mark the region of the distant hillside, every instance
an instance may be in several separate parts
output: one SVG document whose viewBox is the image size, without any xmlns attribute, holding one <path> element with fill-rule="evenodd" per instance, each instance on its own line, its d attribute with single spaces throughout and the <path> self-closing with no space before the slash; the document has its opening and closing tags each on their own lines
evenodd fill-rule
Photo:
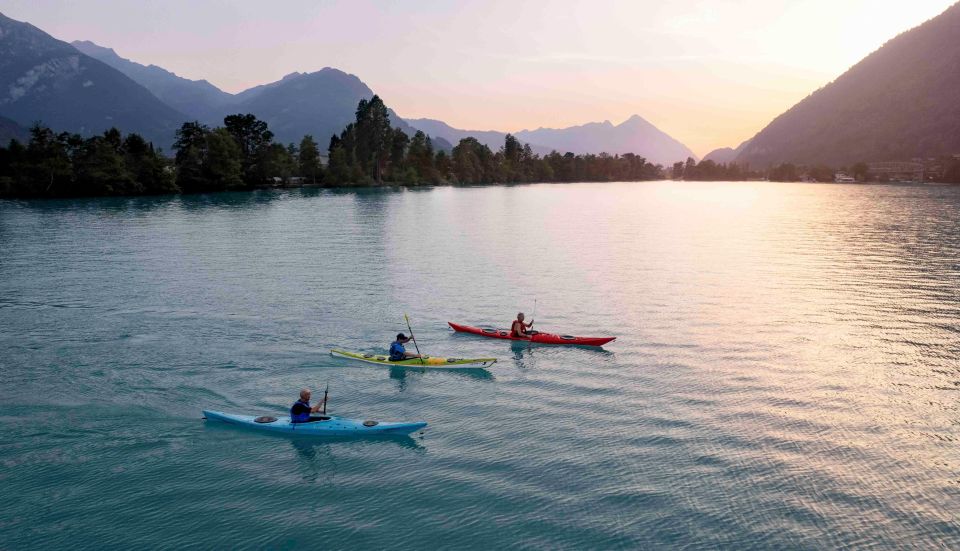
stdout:
<svg viewBox="0 0 960 551">
<path fill-rule="evenodd" d="M 0 147 L 6 147 L 11 140 L 15 139 L 25 144 L 29 136 L 28 130 L 14 121 L 5 117 L 0 117 Z"/>
<path fill-rule="evenodd" d="M 569 152 L 580 154 L 606 152 L 612 154 L 635 153 L 644 157 L 651 162 L 666 165 L 695 156 L 689 148 L 660 130 L 639 116 L 635 115 L 621 124 L 616 126 L 607 121 L 560 129 L 549 129 L 525 130 L 513 133 L 520 141 L 530 144 L 533 151 L 542 155 L 554 150 L 562 153 Z M 442 136 L 455 144 L 465 137 L 473 136 L 495 151 L 503 145 L 506 133 L 497 131 L 481 131 L 456 129 L 441 121 L 429 119 L 408 119 L 407 123 L 432 135 Z"/>
<path fill-rule="evenodd" d="M 960 153 L 960 4 L 956 4 L 937 17 L 894 38 L 828 85 L 817 91 L 777 118 L 753 138 L 736 160 L 760 167 L 785 162 L 839 166 L 864 161 L 904 160 L 916 157 Z"/>
<path fill-rule="evenodd" d="M 703 161 L 712 161 L 716 163 L 723 164 L 728 163 L 736 159 L 737 153 L 735 149 L 727 147 L 715 149 L 704 156 Z"/>
<path fill-rule="evenodd" d="M 197 120 L 210 123 L 223 111 L 225 107 L 235 101 L 234 96 L 219 89 L 205 80 L 192 80 L 180 77 L 173 73 L 155 65 L 146 66 L 121 57 L 112 49 L 100 46 L 90 41 L 73 41 L 72 45 L 81 52 L 105 63 L 118 70 L 149 90 L 159 99 L 171 107 Z"/>
<path fill-rule="evenodd" d="M 751 140 L 747 140 L 735 149 L 730 147 L 716 149 L 707 154 L 703 159 L 705 161 L 709 160 L 719 164 L 727 164 L 735 161 L 741 152 L 750 144 Z"/>
<path fill-rule="evenodd" d="M 268 123 L 277 140 L 284 143 L 299 142 L 305 134 L 312 134 L 324 150 L 331 135 L 340 133 L 346 125 L 353 121 L 358 102 L 362 99 L 370 99 L 375 93 L 356 76 L 331 68 L 326 68 L 313 73 L 290 73 L 278 81 L 252 87 L 235 95 L 222 91 L 205 80 L 188 80 L 156 65 L 146 66 L 121 57 L 112 49 L 87 41 L 76 41 L 72 44 L 79 50 L 106 63 L 141 84 L 162 101 L 186 114 L 181 122 L 195 119 L 210 125 L 219 125 L 228 114 L 251 113 Z M 392 124 L 412 136 L 417 131 L 391 111 Z M 433 137 L 436 149 L 450 150 L 453 146 L 444 139 Z"/>
<path fill-rule="evenodd" d="M 405 121 L 413 127 L 435 137 L 441 137 L 455 146 L 461 140 L 468 137 L 474 137 L 481 143 L 488 146 L 491 150 L 496 151 L 504 145 L 507 133 L 498 131 L 463 130 L 454 128 L 443 121 L 424 118 L 420 119 L 405 119 Z M 531 148 L 534 152 L 542 155 L 550 153 L 553 149 L 537 144 L 530 143 Z"/>
<path fill-rule="evenodd" d="M 332 135 L 340 133 L 349 123 L 354 122 L 358 102 L 362 99 L 370 99 L 375 93 L 356 76 L 329 67 L 313 73 L 293 73 L 276 82 L 256 87 L 237 94 L 237 102 L 221 110 L 220 117 L 234 113 L 250 113 L 267 122 L 279 142 L 298 142 L 306 134 L 312 134 L 324 150 Z M 417 131 L 390 110 L 391 124 L 412 136 Z M 441 141 L 437 147 L 450 146 Z"/>
<path fill-rule="evenodd" d="M 678 161 L 684 161 L 689 157 L 697 158 L 693 152 L 683 144 L 662 131 L 638 115 L 634 115 L 621 124 L 614 125 L 608 121 L 593 123 L 561 129 L 542 128 L 517 132 L 515 136 L 522 141 L 533 143 L 562 152 L 587 153 L 596 153 L 606 152 L 612 154 L 635 153 L 656 164 L 668 165 Z"/>
<path fill-rule="evenodd" d="M 136 132 L 164 147 L 172 143 L 173 131 L 186 116 L 163 103 L 143 87 L 113 68 L 80 52 L 68 44 L 58 40 L 29 24 L 13 20 L 0 13 L 0 116 L 8 117 L 22 126 L 28 126 L 38 121 L 60 131 L 68 131 L 88 135 L 99 133 L 114 126 L 129 132 Z"/>
</svg>

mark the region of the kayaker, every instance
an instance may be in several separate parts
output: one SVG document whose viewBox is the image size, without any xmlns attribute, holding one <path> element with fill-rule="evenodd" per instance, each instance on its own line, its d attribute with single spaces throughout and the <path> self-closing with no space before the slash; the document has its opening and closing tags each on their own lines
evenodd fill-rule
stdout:
<svg viewBox="0 0 960 551">
<path fill-rule="evenodd" d="M 310 405 L 311 392 L 310 389 L 305 388 L 300 391 L 299 398 L 293 405 L 290 410 L 291 420 L 292 423 L 298 423 L 309 422 L 311 419 L 311 414 L 319 412 L 323 405 L 322 403 L 314 406 Z"/>
<path fill-rule="evenodd" d="M 529 331 L 530 327 L 534 324 L 534 320 L 528 323 L 524 323 L 525 315 L 521 311 L 517 316 L 516 320 L 514 320 L 511 326 L 511 335 L 516 338 L 528 338 L 537 333 L 536 331 Z"/>
<path fill-rule="evenodd" d="M 410 338 L 405 336 L 402 332 L 396 335 L 396 340 L 391 344 L 389 352 L 389 361 L 401 361 L 407 359 L 421 358 L 420 354 L 407 353 L 403 345 L 411 340 Z"/>
</svg>

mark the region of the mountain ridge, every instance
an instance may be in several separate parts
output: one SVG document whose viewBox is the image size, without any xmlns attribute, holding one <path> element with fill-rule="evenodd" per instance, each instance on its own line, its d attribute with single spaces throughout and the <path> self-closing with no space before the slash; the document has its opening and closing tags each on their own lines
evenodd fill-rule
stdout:
<svg viewBox="0 0 960 551">
<path fill-rule="evenodd" d="M 692 157 L 697 160 L 696 155 L 685 145 L 657 127 L 638 114 L 634 114 L 616 126 L 608 120 L 601 122 L 591 122 L 564 128 L 541 128 L 534 130 L 523 130 L 514 134 L 518 139 L 542 145 L 563 152 L 570 151 L 575 153 L 596 154 L 603 152 L 614 154 L 635 153 L 654 163 L 666 165 Z"/>
<path fill-rule="evenodd" d="M 810 95 L 777 117 L 756 135 L 737 157 L 737 162 L 765 166 L 781 163 L 842 165 L 865 161 L 888 161 L 960 153 L 960 103 L 957 99 L 960 88 L 960 40 L 960 2 L 932 19 L 891 39 L 834 80 Z"/>
<path fill-rule="evenodd" d="M 173 108 L 193 118 L 206 122 L 235 100 L 233 95 L 223 91 L 205 80 L 195 80 L 187 79 L 156 65 L 144 65 L 122 57 L 112 48 L 101 46 L 89 40 L 77 40 L 69 43 L 75 48 L 83 53 L 103 62 L 124 74 L 149 90 L 159 99 Z"/>
<path fill-rule="evenodd" d="M 560 153 L 597 154 L 604 152 L 611 154 L 635 153 L 654 163 L 666 165 L 696 156 L 688 147 L 659 129 L 635 113 L 618 126 L 607 120 L 600 122 L 591 122 L 564 128 L 551 128 L 541 127 L 534 130 L 523 130 L 511 133 L 519 140 L 529 144 L 535 153 L 546 154 L 554 150 Z M 440 120 L 423 118 L 419 119 L 406 119 L 411 125 L 428 133 L 432 132 L 455 143 L 466 137 L 474 137 L 495 151 L 503 144 L 507 132 L 492 130 L 481 131 L 457 129 Z"/>
<path fill-rule="evenodd" d="M 152 92 L 156 97 L 205 124 L 220 125 L 226 115 L 250 112 L 267 123 L 278 140 L 284 143 L 297 142 L 305 135 L 311 134 L 323 147 L 332 135 L 340 133 L 347 124 L 353 122 L 357 103 L 362 99 L 371 99 L 375 93 L 357 76 L 332 67 L 327 67 L 311 72 L 292 72 L 275 81 L 254 86 L 235 94 L 223 91 L 205 80 L 191 80 L 156 65 L 146 65 L 121 57 L 114 49 L 88 41 L 73 41 L 73 46 L 125 74 Z M 412 136 L 417 131 L 391 110 L 391 124 Z M 453 146 L 441 138 L 435 140 L 437 148 L 449 150 Z"/>
<path fill-rule="evenodd" d="M 128 132 L 136 132 L 164 147 L 172 142 L 173 131 L 184 116 L 158 99 L 145 88 L 112 67 L 77 50 L 72 46 L 53 37 L 29 23 L 17 21 L 0 13 L 0 92 L 0 115 L 11 119 L 21 126 L 29 126 L 38 121 L 61 131 L 67 131 L 89 136 L 117 126 Z"/>
<path fill-rule="evenodd" d="M 168 119 L 176 114 L 176 125 L 167 122 L 163 144 L 173 142 L 173 132 L 183 121 L 196 120 L 211 125 L 220 124 L 224 116 L 236 113 L 251 113 L 267 123 L 279 142 L 297 142 L 306 134 L 312 134 L 321 145 L 353 121 L 356 104 L 362 99 L 369 99 L 375 94 L 359 77 L 329 66 L 313 72 L 292 72 L 277 81 L 256 86 L 235 94 L 226 93 L 205 80 L 190 80 L 157 65 L 145 65 L 123 57 L 113 49 L 87 40 L 76 40 L 71 45 L 57 41 L 62 47 L 69 47 L 76 56 L 115 71 L 152 96 L 155 100 L 169 109 Z M 638 115 L 634 115 L 616 126 L 608 120 L 563 128 L 540 127 L 532 130 L 525 129 L 513 134 L 520 140 L 530 145 L 534 152 L 543 155 L 552 151 L 594 154 L 605 152 L 611 154 L 635 153 L 654 163 L 665 164 L 695 156 L 687 147 Z M 507 133 L 499 131 L 463 131 L 435 119 L 405 119 L 390 111 L 393 125 L 411 135 L 419 129 L 432 137 L 436 148 L 449 150 L 464 137 L 473 136 L 496 151 L 503 145 Z M 128 122 L 113 122 L 126 131 L 146 133 Z M 63 126 L 55 118 L 48 123 L 58 129 Z M 149 137 L 156 139 L 158 132 L 150 131 Z M 55 39 L 36 29 L 50 40 Z"/>
<path fill-rule="evenodd" d="M 750 139 L 743 141 L 737 148 L 724 147 L 713 150 L 703 157 L 704 162 L 705 161 L 709 160 L 719 164 L 728 164 L 736 161 L 736 159 L 743 150 L 751 143 Z"/>
</svg>

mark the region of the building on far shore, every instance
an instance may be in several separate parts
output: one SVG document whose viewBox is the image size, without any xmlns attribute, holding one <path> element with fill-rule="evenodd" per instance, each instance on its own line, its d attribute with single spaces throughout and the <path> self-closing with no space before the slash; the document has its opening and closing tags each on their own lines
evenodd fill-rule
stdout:
<svg viewBox="0 0 960 551">
<path fill-rule="evenodd" d="M 960 153 L 947 158 L 915 158 L 909 161 L 892 161 L 868 163 L 869 171 L 871 178 L 878 181 L 907 182 L 923 182 L 938 181 L 943 177 L 950 159 L 960 159 Z"/>
</svg>

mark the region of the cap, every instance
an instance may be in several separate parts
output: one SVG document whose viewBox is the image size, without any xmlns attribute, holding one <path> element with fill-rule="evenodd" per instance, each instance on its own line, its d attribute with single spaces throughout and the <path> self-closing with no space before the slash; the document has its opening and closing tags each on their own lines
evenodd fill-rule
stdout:
<svg viewBox="0 0 960 551">
<path fill-rule="evenodd" d="M 402 333 L 398 333 L 396 339 L 397 337 L 397 341 L 408 341 L 411 340 Z"/>
</svg>

